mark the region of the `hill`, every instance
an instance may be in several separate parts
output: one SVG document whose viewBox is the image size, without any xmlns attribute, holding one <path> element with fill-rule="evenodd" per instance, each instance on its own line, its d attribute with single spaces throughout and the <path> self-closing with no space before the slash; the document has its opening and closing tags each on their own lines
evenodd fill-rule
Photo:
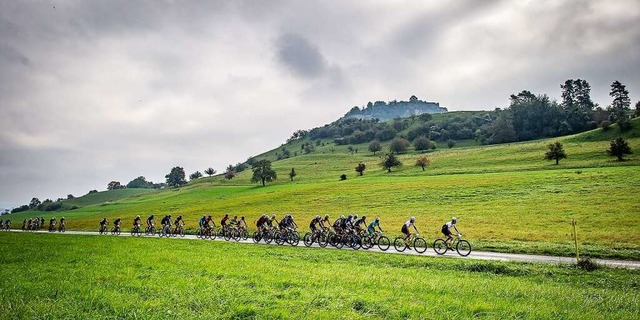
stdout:
<svg viewBox="0 0 640 320">
<path fill-rule="evenodd" d="M 572 251 L 571 218 L 578 220 L 583 253 L 603 257 L 640 258 L 640 219 L 636 214 L 640 209 L 636 196 L 640 191 L 640 159 L 636 153 L 621 163 L 606 155 L 610 135 L 619 131 L 614 126 L 609 132 L 598 129 L 586 133 L 558 138 L 489 146 L 475 145 L 445 149 L 440 148 L 424 153 L 411 150 L 398 156 L 405 165 L 388 173 L 380 167 L 380 154 L 366 153 L 366 144 L 354 145 L 358 152 L 350 152 L 347 145 L 336 146 L 326 139 L 312 152 L 272 162 L 279 179 L 265 188 L 250 182 L 251 170 L 244 170 L 231 181 L 219 176 L 198 179 L 181 188 L 156 191 L 107 203 L 96 204 L 64 212 L 72 229 L 95 230 L 100 217 L 122 217 L 128 226 L 132 217 L 138 214 L 183 214 L 190 232 L 197 228 L 197 219 L 203 214 L 211 214 L 219 218 L 225 213 L 246 215 L 251 224 L 261 213 L 293 214 L 304 230 L 309 219 L 317 214 L 329 214 L 334 219 L 337 215 L 356 212 L 371 217 L 378 215 L 382 218 L 383 228 L 392 235 L 399 234 L 399 225 L 410 216 L 418 217 L 418 226 L 430 242 L 439 235 L 439 226 L 453 215 L 459 216 L 461 231 L 470 239 L 478 250 L 488 250 L 569 255 Z M 564 143 L 568 158 L 556 165 L 542 159 L 548 144 L 557 140 Z M 640 150 L 640 119 L 635 119 L 632 130 L 624 133 L 633 150 Z M 425 171 L 413 166 L 417 157 L 427 155 L 432 162 Z M 310 138 L 290 141 L 285 147 L 299 150 Z M 361 161 L 367 168 L 363 176 L 357 176 L 354 168 Z M 36 213 L 14 214 L 11 220 L 18 221 Z M 292 182 L 286 175 L 293 167 L 298 174 Z M 263 155 L 272 159 L 278 151 L 274 150 Z M 616 225 L 616 233 L 601 226 Z M 338 181 L 343 172 L 348 178 L 344 181 Z M 47 217 L 56 213 L 36 212 Z"/>
</svg>

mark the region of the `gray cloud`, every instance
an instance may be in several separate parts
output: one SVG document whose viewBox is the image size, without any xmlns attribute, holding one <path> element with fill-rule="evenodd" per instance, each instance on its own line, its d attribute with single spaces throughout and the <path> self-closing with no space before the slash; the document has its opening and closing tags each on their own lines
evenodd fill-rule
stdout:
<svg viewBox="0 0 640 320">
<path fill-rule="evenodd" d="M 190 172 L 212 166 L 218 170 L 279 145 L 295 130 L 323 125 L 344 114 L 350 107 L 377 100 L 407 99 L 411 95 L 440 102 L 452 110 L 490 109 L 507 105 L 509 95 L 525 89 L 559 98 L 561 82 L 572 77 L 590 81 L 594 100 L 604 106 L 609 104 L 609 83 L 618 79 L 627 85 L 634 103 L 640 96 L 640 3 L 634 0 L 610 2 L 586 1 L 546 1 L 526 2 L 498 1 L 413 2 L 309 1 L 125 1 L 41 2 L 0 0 L 0 141 L 0 208 L 28 202 L 31 197 L 50 198 L 83 194 L 92 189 L 103 189 L 110 180 L 125 182 L 140 175 L 159 182 L 172 166 L 180 165 Z"/>
</svg>

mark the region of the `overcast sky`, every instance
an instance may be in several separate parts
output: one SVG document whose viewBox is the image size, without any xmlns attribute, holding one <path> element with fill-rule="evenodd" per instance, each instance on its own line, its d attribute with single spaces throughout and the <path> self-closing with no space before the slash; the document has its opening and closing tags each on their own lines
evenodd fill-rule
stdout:
<svg viewBox="0 0 640 320">
<path fill-rule="evenodd" d="M 42 199 L 84 195 L 91 189 L 104 190 L 111 179 L 125 183 L 140 175 L 159 183 L 174 165 L 184 166 L 187 174 L 213 166 L 217 171 L 281 144 L 295 130 L 316 127 L 335 120 L 356 105 L 361 106 L 371 101 L 407 100 L 412 94 L 454 110 L 490 110 L 508 105 L 508 96 L 524 89 L 560 98 L 560 84 L 570 78 L 586 79 L 591 84 L 593 100 L 602 106 L 610 104 L 609 85 L 616 79 L 627 85 L 634 104 L 640 97 L 640 1 L 234 1 L 144 1 L 136 0 L 54 1 L 0 0 L 0 209 L 27 203 L 35 196 Z"/>
</svg>

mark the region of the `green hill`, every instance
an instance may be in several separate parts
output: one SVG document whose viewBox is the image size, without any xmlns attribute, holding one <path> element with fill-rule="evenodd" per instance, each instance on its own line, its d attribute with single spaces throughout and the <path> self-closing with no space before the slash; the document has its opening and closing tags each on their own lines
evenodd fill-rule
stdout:
<svg viewBox="0 0 640 320">
<path fill-rule="evenodd" d="M 261 213 L 292 213 L 303 229 L 307 229 L 307 222 L 317 214 L 329 214 L 334 220 L 338 215 L 356 212 L 370 217 L 381 216 L 383 228 L 392 234 L 398 234 L 400 224 L 410 216 L 416 216 L 422 233 L 431 241 L 439 236 L 439 226 L 454 215 L 459 217 L 460 229 L 477 249 L 570 255 L 572 251 L 571 218 L 578 221 L 578 233 L 585 253 L 596 256 L 640 259 L 640 215 L 640 202 L 636 200 L 640 189 L 639 157 L 636 152 L 621 163 L 606 155 L 610 139 L 621 133 L 614 127 L 606 133 L 600 129 L 567 137 L 488 146 L 471 145 L 449 149 L 441 148 L 422 154 L 412 150 L 398 156 L 405 165 L 389 174 L 380 167 L 380 153 L 375 155 L 366 151 L 366 144 L 352 146 L 359 151 L 350 153 L 347 146 L 336 146 L 325 140 L 311 153 L 272 162 L 279 179 L 265 187 L 250 182 L 251 170 L 245 170 L 232 180 L 226 180 L 221 176 L 199 179 L 181 188 L 156 191 L 115 190 L 77 199 L 82 208 L 64 212 L 72 229 L 95 230 L 101 217 L 122 217 L 128 226 L 135 214 L 182 214 L 187 220 L 187 226 L 192 232 L 196 227 L 198 218 L 203 214 L 213 214 L 217 221 L 225 213 L 246 215 L 251 224 Z M 548 144 L 554 141 L 564 142 L 568 157 L 557 165 L 542 159 Z M 634 151 L 640 150 L 640 121 L 636 119 L 632 130 L 624 133 Z M 431 161 L 425 172 L 414 165 L 416 157 L 427 155 Z M 299 139 L 284 145 L 292 150 L 299 148 L 309 140 Z M 361 161 L 368 167 L 363 176 L 357 176 L 354 168 Z M 294 167 L 298 174 L 292 182 L 286 174 Z M 267 157 L 275 160 L 275 149 L 255 158 Z M 14 214 L 15 222 L 34 213 Z M 342 173 L 348 176 L 347 181 L 338 181 Z"/>
</svg>

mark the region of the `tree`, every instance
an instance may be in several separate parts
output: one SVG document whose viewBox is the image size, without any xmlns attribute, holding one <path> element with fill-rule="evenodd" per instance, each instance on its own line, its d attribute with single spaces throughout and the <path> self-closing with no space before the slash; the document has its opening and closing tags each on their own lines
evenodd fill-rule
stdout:
<svg viewBox="0 0 640 320">
<path fill-rule="evenodd" d="M 490 136 L 487 143 L 494 144 L 512 142 L 517 140 L 515 131 L 512 119 L 508 115 L 503 113 L 494 121 L 493 121 L 489 127 Z"/>
<path fill-rule="evenodd" d="M 393 153 L 399 153 L 404 152 L 408 149 L 409 145 L 409 142 L 405 139 L 401 137 L 396 137 L 391 141 L 390 146 L 390 151 Z"/>
<path fill-rule="evenodd" d="M 611 156 L 616 156 L 618 161 L 622 161 L 625 154 L 631 154 L 632 152 L 630 147 L 628 143 L 624 138 L 620 137 L 610 142 L 610 147 L 607 151 L 607 153 Z"/>
<path fill-rule="evenodd" d="M 185 172 L 183 168 L 178 166 L 172 168 L 170 173 L 165 176 L 167 185 L 170 187 L 178 187 L 183 185 L 187 183 L 186 179 L 185 178 Z"/>
<path fill-rule="evenodd" d="M 129 188 L 151 188 L 153 184 L 152 182 L 147 181 L 145 177 L 144 176 L 140 176 L 127 183 L 126 187 Z"/>
<path fill-rule="evenodd" d="M 370 143 L 368 148 L 371 153 L 372 151 L 375 156 L 376 152 L 381 151 L 382 149 L 382 147 L 379 141 L 375 140 Z"/>
<path fill-rule="evenodd" d="M 362 176 L 366 168 L 366 165 L 364 163 L 360 163 L 355 167 L 355 171 L 358 172 L 359 175 Z"/>
<path fill-rule="evenodd" d="M 561 86 L 562 92 L 562 107 L 567 121 L 573 132 L 580 132 L 593 127 L 593 110 L 595 106 L 590 97 L 590 85 L 586 80 L 576 79 L 569 79 Z"/>
<path fill-rule="evenodd" d="M 236 176 L 235 172 L 235 168 L 233 165 L 229 165 L 226 169 L 224 177 L 229 180 L 233 179 Z"/>
<path fill-rule="evenodd" d="M 455 145 L 455 141 L 451 139 L 450 138 L 447 142 L 448 149 L 449 147 L 450 149 L 454 147 Z"/>
<path fill-rule="evenodd" d="M 209 177 L 216 174 L 217 172 L 217 171 L 210 167 L 205 170 L 204 169 L 204 173 L 208 175 Z"/>
<path fill-rule="evenodd" d="M 567 157 L 563 147 L 562 143 L 558 142 L 554 142 L 556 143 L 553 143 L 548 146 L 549 150 L 545 153 L 545 159 L 548 160 L 555 160 L 555 164 L 558 165 L 560 159 L 564 159 Z"/>
<path fill-rule="evenodd" d="M 116 181 L 110 181 L 112 182 L 108 183 L 107 190 L 113 190 L 125 188 L 127 187 L 123 186 L 122 186 L 120 182 Z"/>
<path fill-rule="evenodd" d="M 425 171 L 425 167 L 429 165 L 430 163 L 430 159 L 426 156 L 422 156 L 417 159 L 415 166 L 417 166 L 421 167 L 423 171 Z"/>
<path fill-rule="evenodd" d="M 190 173 L 189 179 L 191 180 L 195 180 L 200 178 L 204 175 L 198 171 L 195 172 L 191 174 Z"/>
<path fill-rule="evenodd" d="M 403 165 L 402 164 L 393 153 L 385 154 L 385 158 L 381 165 L 384 169 L 388 170 L 388 174 L 389 173 L 391 172 L 391 168 L 395 167 L 399 167 Z"/>
<path fill-rule="evenodd" d="M 72 194 L 68 194 L 67 196 L 67 200 L 71 200 L 76 198 L 72 195 Z"/>
<path fill-rule="evenodd" d="M 640 101 L 637 101 L 635 105 L 635 117 L 640 117 Z"/>
<path fill-rule="evenodd" d="M 41 201 L 36 197 L 33 197 L 29 205 L 29 209 L 34 209 L 41 205 Z"/>
<path fill-rule="evenodd" d="M 628 126 L 627 125 L 628 120 L 627 113 L 630 109 L 630 102 L 629 93 L 625 86 L 618 81 L 614 81 L 611 86 L 611 90 L 610 95 L 613 99 L 612 103 L 609 108 L 609 111 L 611 111 L 612 120 L 617 122 L 620 126 L 621 130 Z"/>
<path fill-rule="evenodd" d="M 294 177 L 297 175 L 294 168 L 292 168 L 289 174 L 290 180 L 293 181 Z"/>
<path fill-rule="evenodd" d="M 266 182 L 270 182 L 277 179 L 277 175 L 275 171 L 271 167 L 271 161 L 267 160 L 268 159 L 264 159 L 256 162 L 252 167 L 253 175 L 250 182 L 261 182 L 264 187 Z"/>
<path fill-rule="evenodd" d="M 430 147 L 430 141 L 424 136 L 420 136 L 414 140 L 414 147 L 416 151 L 421 151 L 428 150 Z"/>
</svg>

